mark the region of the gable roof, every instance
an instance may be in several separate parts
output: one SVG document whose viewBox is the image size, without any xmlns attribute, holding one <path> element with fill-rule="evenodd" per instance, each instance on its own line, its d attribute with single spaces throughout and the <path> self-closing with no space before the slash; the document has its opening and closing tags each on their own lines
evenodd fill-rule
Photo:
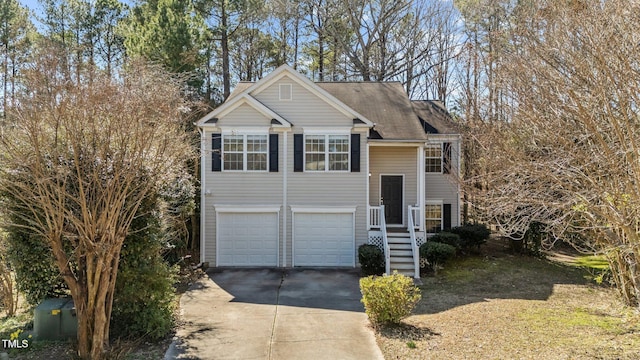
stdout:
<svg viewBox="0 0 640 360">
<path fill-rule="evenodd" d="M 363 115 L 353 108 L 350 107 L 337 98 L 320 87 L 298 71 L 287 65 L 282 65 L 260 80 L 256 82 L 251 86 L 244 90 L 244 92 L 252 95 L 256 95 L 286 75 L 292 80 L 300 85 L 348 117 L 357 118 L 361 119 L 366 124 L 373 127 L 373 122 L 369 120 Z"/>
<path fill-rule="evenodd" d="M 320 82 L 316 84 L 346 104 L 364 115 L 375 124 L 372 132 L 376 132 L 383 140 L 426 140 L 427 136 L 419 122 L 403 87 L 399 82 Z"/>
<path fill-rule="evenodd" d="M 354 125 L 373 127 L 370 131 L 370 139 L 413 141 L 424 141 L 428 139 L 429 134 L 458 134 L 457 129 L 446 109 L 438 101 L 420 100 L 410 100 L 400 82 L 313 82 L 288 65 L 282 65 L 264 78 L 256 82 L 240 82 L 222 105 L 198 121 L 198 126 L 205 126 L 218 116 L 225 114 L 243 103 L 247 103 L 265 115 L 290 128 L 292 124 L 254 98 L 253 96 L 285 76 L 287 76 L 344 114 L 354 118 Z"/>
<path fill-rule="evenodd" d="M 234 99 L 233 101 L 227 101 L 206 115 L 197 122 L 197 126 L 216 125 L 218 117 L 221 117 L 245 103 L 264 115 L 266 117 L 277 121 L 277 124 L 271 123 L 277 127 L 291 127 L 291 123 L 286 120 L 276 113 L 252 97 L 245 93 L 239 93 Z"/>
<path fill-rule="evenodd" d="M 412 100 L 411 103 L 413 109 L 421 123 L 427 133 L 436 134 L 458 134 L 459 132 L 454 124 L 450 115 L 446 110 L 441 102 L 430 100 Z"/>
</svg>

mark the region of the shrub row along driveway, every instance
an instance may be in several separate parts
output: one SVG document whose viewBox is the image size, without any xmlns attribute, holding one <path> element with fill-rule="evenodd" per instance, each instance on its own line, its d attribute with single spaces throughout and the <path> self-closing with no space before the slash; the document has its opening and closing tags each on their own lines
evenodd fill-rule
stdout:
<svg viewBox="0 0 640 360">
<path fill-rule="evenodd" d="M 360 300 L 357 272 L 348 270 L 307 270 L 229 269 L 211 272 L 200 280 L 181 298 L 181 325 L 178 331 L 177 354 L 170 358 L 187 359 L 382 359 L 382 355 L 376 344 L 373 332 L 370 328 Z"/>
</svg>

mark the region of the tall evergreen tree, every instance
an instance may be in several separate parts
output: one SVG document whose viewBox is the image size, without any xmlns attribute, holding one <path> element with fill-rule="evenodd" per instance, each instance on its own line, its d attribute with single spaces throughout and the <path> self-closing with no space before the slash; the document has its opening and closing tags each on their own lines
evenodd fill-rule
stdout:
<svg viewBox="0 0 640 360">
<path fill-rule="evenodd" d="M 206 60 L 203 55 L 205 27 L 203 19 L 197 14 L 188 0 L 151 0 L 142 2 L 131 10 L 130 17 L 123 27 L 124 43 L 128 56 L 140 56 L 161 64 L 169 71 L 175 73 L 195 73 L 202 70 Z M 202 85 L 202 75 L 193 79 L 190 83 L 194 88 Z"/>
<path fill-rule="evenodd" d="M 0 3 L 0 64 L 2 73 L 0 74 L 2 81 L 1 87 L 2 99 L 0 113 L 3 124 L 6 120 L 6 111 L 9 105 L 13 103 L 17 83 L 16 78 L 24 64 L 31 45 L 31 35 L 34 30 L 33 25 L 29 19 L 29 14 L 27 9 L 19 4 L 18 0 L 5 0 Z"/>
</svg>

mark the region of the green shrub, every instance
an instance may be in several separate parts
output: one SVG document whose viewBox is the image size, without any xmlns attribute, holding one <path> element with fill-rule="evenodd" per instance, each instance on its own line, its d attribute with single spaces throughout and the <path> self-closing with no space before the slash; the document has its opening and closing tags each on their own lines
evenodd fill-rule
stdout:
<svg viewBox="0 0 640 360">
<path fill-rule="evenodd" d="M 142 215 L 135 218 L 122 248 L 114 296 L 110 328 L 112 337 L 145 337 L 155 339 L 165 336 L 173 327 L 174 291 L 173 285 L 177 269 L 169 267 L 163 256 L 166 248 L 165 229 L 157 211 L 157 198 L 149 196 L 138 212 Z M 46 245 L 46 241 L 36 235 L 30 234 L 18 226 L 7 227 L 10 259 L 11 266 L 16 272 L 17 282 L 27 301 L 34 306 L 40 303 L 44 298 L 68 295 L 68 289 L 60 275 L 50 248 Z"/>
<path fill-rule="evenodd" d="M 444 231 L 446 232 L 441 232 L 436 234 L 429 238 L 429 241 L 451 245 L 457 249 L 462 249 L 462 242 L 460 236 L 456 234 Z"/>
<path fill-rule="evenodd" d="M 360 288 L 362 295 L 361 301 L 364 305 L 366 313 L 374 326 L 389 324 L 398 324 L 404 318 L 410 315 L 412 310 L 421 297 L 420 289 L 414 286 L 412 279 L 403 275 L 394 272 L 394 274 L 386 276 L 371 276 L 360 279 Z"/>
<path fill-rule="evenodd" d="M 453 246 L 446 244 L 431 241 L 427 241 L 427 242 L 420 246 L 419 252 L 421 257 L 427 259 L 433 269 L 436 270 L 438 265 L 442 265 L 448 260 L 455 255 L 455 249 Z"/>
<path fill-rule="evenodd" d="M 466 224 L 461 226 L 455 227 L 447 231 L 459 235 L 461 242 L 461 247 L 464 249 L 473 247 L 478 248 L 487 241 L 490 236 L 490 231 L 485 224 Z"/>
<path fill-rule="evenodd" d="M 523 249 L 521 249 L 531 255 L 538 256 L 541 254 L 541 247 L 543 242 L 548 235 L 545 231 L 545 224 L 538 222 L 531 222 L 522 240 Z"/>
<path fill-rule="evenodd" d="M 164 238 L 165 231 L 158 217 L 154 215 L 152 211 L 156 205 L 153 198 L 148 197 L 142 208 L 143 213 L 148 215 L 137 217 L 131 224 L 131 231 L 125 242 L 121 251 L 119 271 L 115 289 L 110 329 L 113 337 L 125 336 L 138 338 L 143 337 L 151 339 L 158 339 L 163 337 L 172 329 L 174 322 L 173 312 L 175 291 L 173 285 L 176 279 L 177 268 L 171 268 L 163 258 L 166 242 Z"/>
<path fill-rule="evenodd" d="M 53 254 L 43 238 L 34 234 L 30 234 L 22 228 L 11 226 L 7 228 L 8 232 L 7 243 L 7 254 L 9 262 L 16 275 L 16 281 L 19 290 L 24 296 L 27 302 L 31 305 L 36 305 L 46 298 L 68 296 L 69 292 L 56 264 Z"/>
<path fill-rule="evenodd" d="M 368 244 L 362 244 L 358 249 L 358 258 L 361 265 L 362 272 L 364 276 L 375 275 L 382 275 L 385 270 L 385 260 L 383 251 L 377 246 Z"/>
</svg>

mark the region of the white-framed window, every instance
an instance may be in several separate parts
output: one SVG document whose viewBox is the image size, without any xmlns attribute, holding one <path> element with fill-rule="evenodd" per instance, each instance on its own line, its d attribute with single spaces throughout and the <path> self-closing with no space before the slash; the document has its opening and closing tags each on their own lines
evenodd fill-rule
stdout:
<svg viewBox="0 0 640 360">
<path fill-rule="evenodd" d="M 305 171 L 349 171 L 350 142 L 349 135 L 305 135 Z"/>
<path fill-rule="evenodd" d="M 425 173 L 442 173 L 443 169 L 442 168 L 442 160 L 443 156 L 441 143 L 436 145 L 427 145 L 425 148 Z"/>
<path fill-rule="evenodd" d="M 425 206 L 425 228 L 427 233 L 436 233 L 442 230 L 443 220 L 442 218 L 443 214 L 443 208 L 442 203 L 426 203 Z"/>
<path fill-rule="evenodd" d="M 233 134 L 229 135 L 223 134 L 223 171 L 267 171 L 268 155 L 268 135 L 247 135 L 249 134 L 237 135 Z"/>
</svg>

